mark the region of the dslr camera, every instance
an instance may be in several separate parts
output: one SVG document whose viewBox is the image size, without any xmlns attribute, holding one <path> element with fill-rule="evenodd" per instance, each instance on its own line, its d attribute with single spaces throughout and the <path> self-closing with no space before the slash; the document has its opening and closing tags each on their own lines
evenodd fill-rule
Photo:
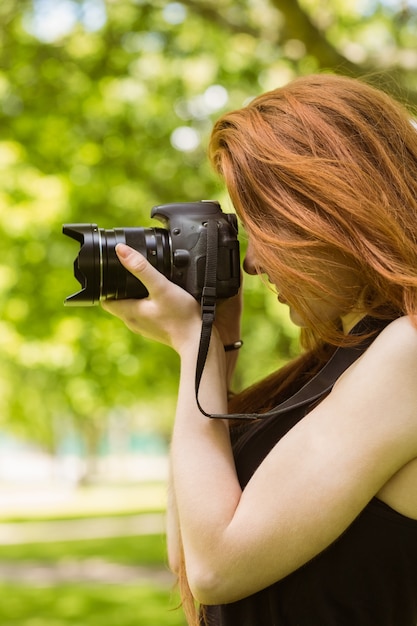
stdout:
<svg viewBox="0 0 417 626">
<path fill-rule="evenodd" d="M 163 224 L 165 228 L 122 227 L 103 229 L 94 224 L 64 224 L 63 233 L 79 242 L 81 247 L 74 263 L 74 275 L 83 289 L 65 298 L 65 304 L 71 306 L 94 306 L 102 300 L 131 298 L 140 299 L 149 296 L 146 287 L 120 264 L 114 248 L 119 243 L 125 243 L 143 254 L 151 264 L 170 280 L 183 288 L 198 300 L 201 299 L 205 279 L 207 250 L 207 223 L 215 219 L 218 234 L 217 259 L 216 299 L 229 298 L 237 293 L 240 285 L 240 262 L 237 219 L 235 215 L 223 213 L 218 202 L 212 201 L 189 202 L 155 206 L 150 213 Z"/>
</svg>

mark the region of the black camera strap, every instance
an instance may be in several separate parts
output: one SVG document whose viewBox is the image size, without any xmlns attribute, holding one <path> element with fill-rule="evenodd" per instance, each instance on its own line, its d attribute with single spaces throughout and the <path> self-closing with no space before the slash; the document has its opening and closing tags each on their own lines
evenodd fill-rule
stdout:
<svg viewBox="0 0 417 626">
<path fill-rule="evenodd" d="M 205 274 L 204 284 L 202 292 L 201 303 L 201 318 L 202 322 L 199 349 L 197 360 L 195 379 L 195 392 L 197 405 L 201 413 L 207 417 L 214 417 L 202 409 L 198 399 L 198 393 L 203 372 L 208 352 L 213 324 L 215 319 L 217 282 L 218 242 L 218 226 L 216 220 L 209 219 L 207 223 L 207 244 Z"/>
</svg>

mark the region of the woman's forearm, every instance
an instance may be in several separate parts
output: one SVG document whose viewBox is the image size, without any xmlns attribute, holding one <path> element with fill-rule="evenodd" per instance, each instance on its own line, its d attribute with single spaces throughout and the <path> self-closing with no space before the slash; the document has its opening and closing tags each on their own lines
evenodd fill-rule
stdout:
<svg viewBox="0 0 417 626">
<path fill-rule="evenodd" d="M 204 587 L 210 584 L 209 580 L 218 563 L 217 549 L 221 535 L 232 519 L 241 495 L 241 491 L 237 478 L 230 443 L 228 425 L 224 420 L 206 418 L 199 410 L 196 403 L 193 383 L 194 379 L 196 347 L 187 351 L 182 356 L 181 376 L 176 419 L 172 443 L 172 469 L 187 570 L 191 587 Z M 207 412 L 220 414 L 227 412 L 226 361 L 222 342 L 213 336 L 198 398 L 202 406 Z"/>
</svg>

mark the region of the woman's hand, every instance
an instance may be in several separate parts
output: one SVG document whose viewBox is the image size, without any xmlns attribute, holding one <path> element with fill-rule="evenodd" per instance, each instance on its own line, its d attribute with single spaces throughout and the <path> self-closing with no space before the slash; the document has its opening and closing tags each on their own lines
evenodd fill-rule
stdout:
<svg viewBox="0 0 417 626">
<path fill-rule="evenodd" d="M 115 250 L 122 265 L 145 285 L 149 293 L 149 297 L 142 299 L 133 299 L 102 302 L 103 309 L 120 318 L 131 331 L 172 347 L 179 353 L 187 343 L 191 341 L 195 343 L 199 337 L 201 327 L 200 310 L 197 301 L 187 292 L 170 281 L 147 261 L 143 255 L 126 245 L 118 244 Z"/>
</svg>

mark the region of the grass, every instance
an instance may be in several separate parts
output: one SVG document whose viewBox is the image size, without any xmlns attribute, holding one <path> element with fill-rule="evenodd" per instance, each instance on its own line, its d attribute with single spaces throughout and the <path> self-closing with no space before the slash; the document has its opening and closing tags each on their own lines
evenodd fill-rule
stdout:
<svg viewBox="0 0 417 626">
<path fill-rule="evenodd" d="M 73 585 L 61 585 L 45 588 L 10 585 L 0 585 L 0 622 L 2 626 L 152 626 L 185 626 L 181 611 L 174 608 L 178 603 L 178 598 L 172 597 L 169 591 L 148 586 L 133 587 L 127 586 L 107 586 L 91 585 L 87 586 Z"/>
<path fill-rule="evenodd" d="M 36 561 L 44 563 L 50 563 L 62 561 L 69 558 L 78 560 L 96 558 L 116 563 L 135 565 L 166 565 L 165 535 L 141 535 L 141 536 L 95 539 L 26 544 L 22 545 L 0 545 L 0 561 Z"/>
<path fill-rule="evenodd" d="M 134 584 L 100 584 L 88 582 L 27 585 L 19 583 L 0 583 L 0 626 L 185 626 L 185 619 L 179 605 L 178 594 L 168 587 L 152 583 Z M 104 538 L 11 545 L 0 545 L 0 562 L 10 562 L 19 563 L 23 566 L 35 563 L 46 565 L 62 564 L 66 561 L 98 559 L 109 562 L 127 565 L 135 565 L 166 568 L 165 535 L 154 535 Z M 68 517 L 68 510 L 62 517 Z M 36 515 L 34 521 L 40 521 Z M 61 516 L 53 515 L 54 519 Z"/>
</svg>

